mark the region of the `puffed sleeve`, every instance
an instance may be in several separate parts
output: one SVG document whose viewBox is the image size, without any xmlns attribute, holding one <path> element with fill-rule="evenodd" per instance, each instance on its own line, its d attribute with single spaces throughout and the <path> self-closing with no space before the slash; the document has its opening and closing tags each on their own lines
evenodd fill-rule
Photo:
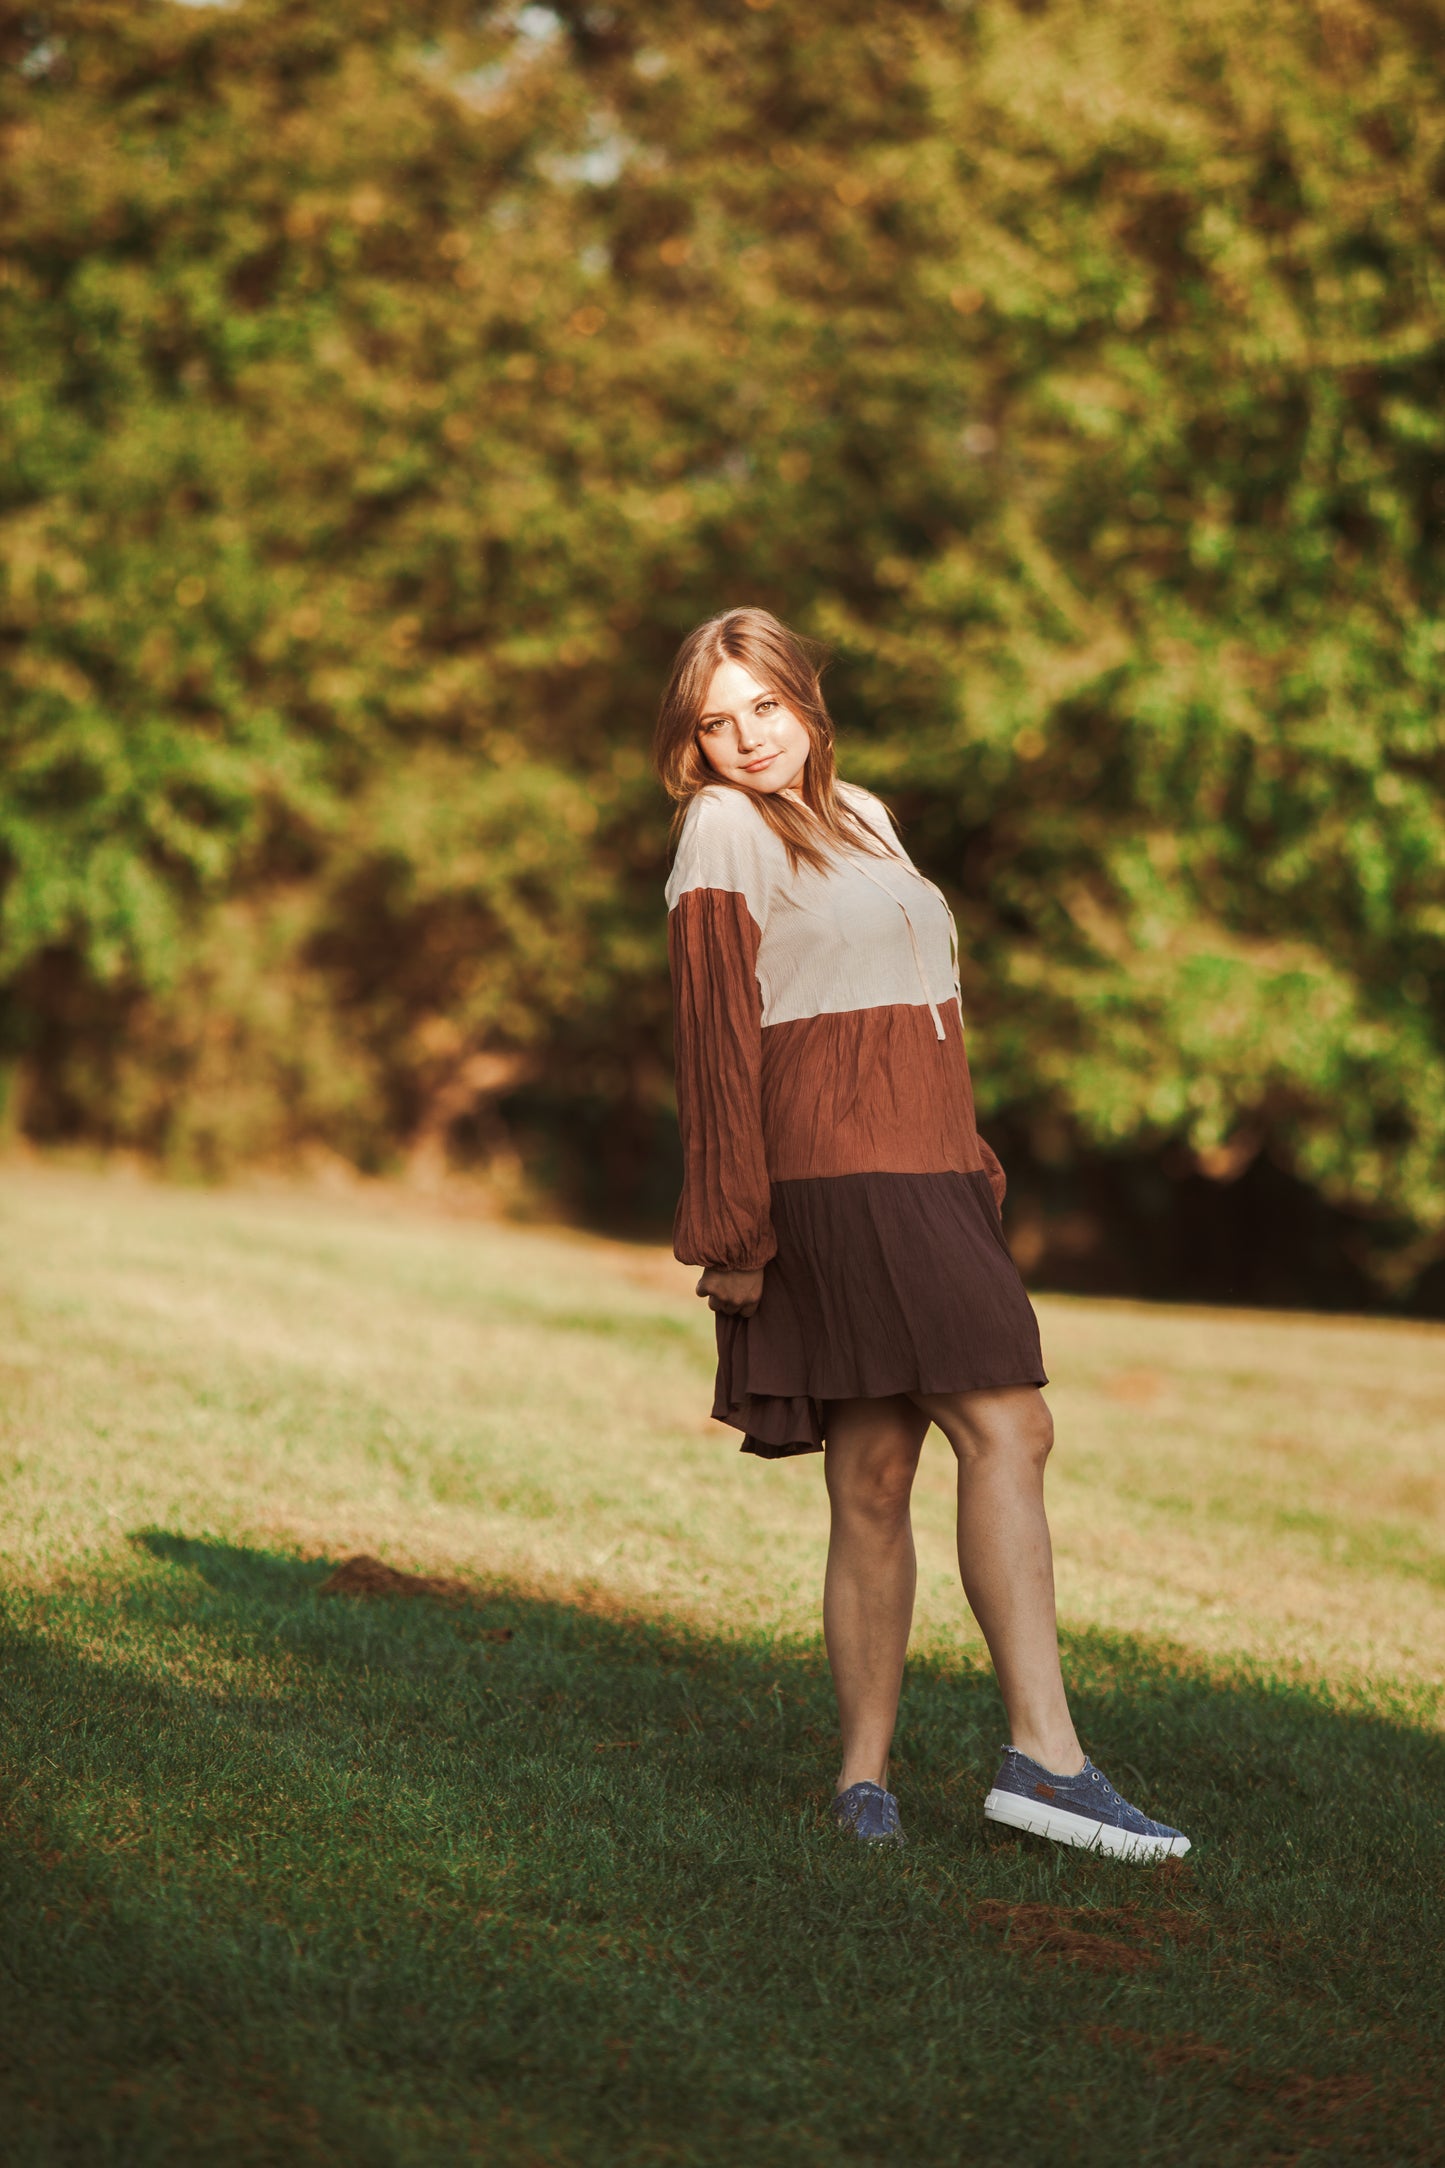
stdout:
<svg viewBox="0 0 1445 2168">
<path fill-rule="evenodd" d="M 674 1222 L 674 1254 L 685 1263 L 742 1271 L 760 1268 L 776 1253 L 761 1115 L 761 999 L 756 967 L 767 904 L 755 833 L 763 823 L 738 792 L 708 790 L 691 807 L 668 886 L 670 961 L 674 1002 L 676 1085 L 685 1179 Z"/>
</svg>

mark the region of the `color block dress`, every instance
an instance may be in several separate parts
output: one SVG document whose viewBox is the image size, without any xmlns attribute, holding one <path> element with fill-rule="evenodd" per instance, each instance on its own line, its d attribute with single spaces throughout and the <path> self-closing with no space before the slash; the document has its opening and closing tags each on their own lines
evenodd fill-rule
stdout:
<svg viewBox="0 0 1445 2168">
<path fill-rule="evenodd" d="M 667 890 L 684 1181 L 673 1233 L 680 1261 L 739 1270 L 766 1267 L 760 1304 L 751 1320 L 718 1315 L 715 1418 L 744 1432 L 743 1450 L 775 1458 L 822 1448 L 828 1400 L 1045 1383 L 1036 1319 L 1001 1232 L 1002 1168 L 977 1133 L 957 985 L 953 920 L 941 895 L 902 852 L 879 801 L 852 785 L 839 788 L 890 855 L 849 848 L 830 853 L 829 871 L 791 870 L 784 846 L 744 790 L 709 785 L 690 804 Z"/>
</svg>

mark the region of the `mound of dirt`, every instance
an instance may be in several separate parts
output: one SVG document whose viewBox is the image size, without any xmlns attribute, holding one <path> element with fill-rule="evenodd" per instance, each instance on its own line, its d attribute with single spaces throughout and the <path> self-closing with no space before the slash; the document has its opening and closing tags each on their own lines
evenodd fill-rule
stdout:
<svg viewBox="0 0 1445 2168">
<path fill-rule="evenodd" d="M 415 1574 L 391 1567 L 370 1554 L 358 1554 L 338 1565 L 316 1592 L 321 1595 L 340 1595 L 367 1598 L 397 1597 L 410 1598 L 425 1597 L 453 1605 L 470 1601 L 475 1592 L 463 1582 L 443 1577 Z"/>
<path fill-rule="evenodd" d="M 1135 1903 L 1116 1908 L 1066 1907 L 1035 1903 L 1012 1903 L 989 1899 L 970 1907 L 970 1919 L 1003 1935 L 1014 1953 L 1049 1960 L 1068 1960 L 1091 1970 L 1126 1972 L 1150 1968 L 1156 1963 L 1159 1945 L 1166 1939 L 1181 1943 L 1198 1940 L 1203 1924 L 1191 1915 L 1172 1908 L 1143 1912 Z"/>
</svg>

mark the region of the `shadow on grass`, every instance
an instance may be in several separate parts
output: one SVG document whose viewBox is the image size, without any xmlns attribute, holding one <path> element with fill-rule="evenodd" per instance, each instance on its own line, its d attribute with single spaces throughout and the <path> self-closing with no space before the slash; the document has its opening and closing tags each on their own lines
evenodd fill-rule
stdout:
<svg viewBox="0 0 1445 2168">
<path fill-rule="evenodd" d="M 157 1559 L 192 1571 L 213 1589 L 232 1598 L 267 1605 L 286 1605 L 315 1594 L 327 1569 L 311 1560 L 229 1543 L 213 1538 L 194 1538 L 152 1529 L 138 1532 L 131 1539 L 137 1547 Z"/>
<path fill-rule="evenodd" d="M 911 1667 L 894 1772 L 912 1842 L 902 1854 L 842 1845 L 822 1820 L 834 1753 L 832 1696 L 820 1655 L 491 1590 L 466 1607 L 317 1597 L 334 1563 L 151 1530 L 136 1538 L 135 1571 L 103 1587 L 8 1601 L 3 2091 L 16 2162 L 462 2162 L 955 2162 L 983 2133 L 991 2160 L 1032 2164 L 1047 2148 L 1087 2161 L 1429 2160 L 1434 2015 L 1443 1995 L 1431 1918 L 1444 1862 L 1441 1743 L 1397 1720 L 1345 1712 L 1301 1688 L 1205 1674 L 1175 1654 L 1097 1634 L 1070 1646 L 1075 1702 L 1090 1751 L 1197 1838 L 1183 1870 L 1143 1871 L 986 1832 L 978 1816 L 1001 1720 L 992 1679 L 971 1667 Z"/>
</svg>

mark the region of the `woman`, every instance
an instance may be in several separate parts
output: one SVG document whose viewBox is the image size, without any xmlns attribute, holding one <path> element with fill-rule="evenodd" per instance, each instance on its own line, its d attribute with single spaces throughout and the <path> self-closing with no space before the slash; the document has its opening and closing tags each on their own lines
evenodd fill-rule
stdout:
<svg viewBox="0 0 1445 2168">
<path fill-rule="evenodd" d="M 939 891 L 910 864 L 879 801 L 836 777 L 832 728 L 816 673 L 798 640 L 764 610 L 738 608 L 697 628 L 682 645 L 661 707 L 655 751 L 658 774 L 679 808 L 677 853 L 667 892 L 685 1181 L 675 1223 L 676 1256 L 704 1268 L 696 1290 L 718 1315 L 717 1418 L 745 1432 L 743 1450 L 771 1458 L 823 1449 L 832 1526 L 824 1592 L 825 1639 L 841 1712 L 842 1763 L 832 1812 L 840 1829 L 861 1841 L 905 1841 L 886 1777 L 917 1579 L 908 1500 L 924 1436 L 936 1422 L 958 1462 L 958 1552 L 964 1587 L 993 1658 L 1012 1733 L 984 1814 L 1015 1829 L 1136 1859 L 1184 1853 L 1189 1840 L 1125 1802 L 1083 1755 L 1069 1713 L 1058 1661 L 1051 1554 L 1041 1483 L 1052 1436 L 1035 1318 L 1001 1233 L 1002 1169 L 976 1131 L 960 1008 L 954 923 Z"/>
</svg>

